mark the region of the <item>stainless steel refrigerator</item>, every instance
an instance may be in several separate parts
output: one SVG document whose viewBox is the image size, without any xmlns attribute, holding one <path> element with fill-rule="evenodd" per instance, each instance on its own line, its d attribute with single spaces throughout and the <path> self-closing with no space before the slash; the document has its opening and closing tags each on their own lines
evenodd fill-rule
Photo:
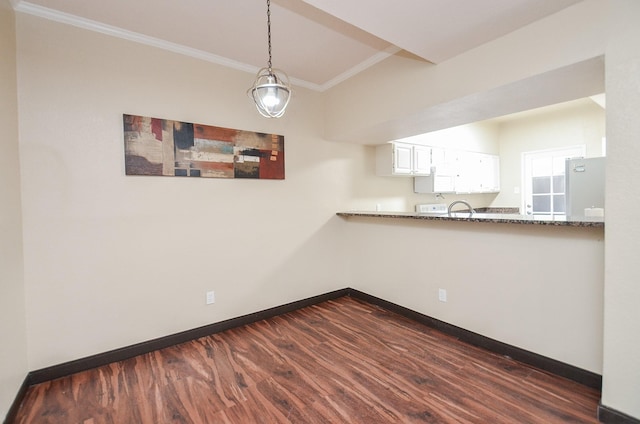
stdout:
<svg viewBox="0 0 640 424">
<path fill-rule="evenodd" d="M 604 212 L 605 174 L 605 157 L 595 157 L 593 158 L 575 158 L 567 159 L 565 163 L 565 179 L 566 213 L 567 216 L 601 216 Z"/>
</svg>

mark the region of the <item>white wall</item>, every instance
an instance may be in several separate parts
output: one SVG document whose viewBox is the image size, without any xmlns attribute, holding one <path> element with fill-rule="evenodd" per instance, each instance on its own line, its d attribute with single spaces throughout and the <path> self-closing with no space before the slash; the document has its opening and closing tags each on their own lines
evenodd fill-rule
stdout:
<svg viewBox="0 0 640 424">
<path fill-rule="evenodd" d="M 586 145 L 586 157 L 593 157 L 602 156 L 602 139 L 605 135 L 605 111 L 594 102 L 589 99 L 582 99 L 563 105 L 558 105 L 530 116 L 507 121 L 499 125 L 497 130 L 501 162 L 501 191 L 491 206 L 519 207 L 522 203 L 520 194 L 514 193 L 514 187 L 520 188 L 522 183 L 522 153 L 529 151 L 542 150 L 580 145 Z"/>
<path fill-rule="evenodd" d="M 6 0 L 0 0 L 0 87 L 0 127 L 3 133 L 0 142 L 2 150 L 0 157 L 0 251 L 0 419 L 5 416 L 16 394 L 28 371 L 26 357 L 26 327 L 25 304 L 23 280 L 22 229 L 18 151 L 18 131 L 15 29 L 14 14 Z"/>
<path fill-rule="evenodd" d="M 285 118 L 271 121 L 260 116 L 244 93 L 255 76 L 164 51 L 26 15 L 17 14 L 20 122 L 20 147 L 23 196 L 25 281 L 28 319 L 29 368 L 33 370 L 230 318 L 348 286 L 346 260 L 340 239 L 344 223 L 334 215 L 350 196 L 352 162 L 363 162 L 364 147 L 326 142 L 321 137 L 322 116 L 318 94 L 298 89 Z M 136 114 L 239 129 L 278 133 L 285 135 L 286 175 L 285 181 L 202 179 L 124 176 L 122 113 Z M 216 291 L 216 304 L 205 306 L 205 291 Z"/>
<path fill-rule="evenodd" d="M 605 324 L 602 404 L 640 419 L 640 291 L 638 259 L 640 248 L 640 229 L 637 212 L 640 208 L 640 170 L 637 163 L 640 153 L 640 121 L 637 114 L 640 109 L 640 25 L 640 2 L 633 0 L 618 0 L 611 3 L 610 23 L 612 32 L 606 58 L 607 126 L 606 213 L 605 288 Z"/>
</svg>

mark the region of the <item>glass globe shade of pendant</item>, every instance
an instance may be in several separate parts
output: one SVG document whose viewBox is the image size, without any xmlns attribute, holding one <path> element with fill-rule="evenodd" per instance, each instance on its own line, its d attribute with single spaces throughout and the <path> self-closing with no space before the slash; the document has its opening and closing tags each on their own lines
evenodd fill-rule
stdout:
<svg viewBox="0 0 640 424">
<path fill-rule="evenodd" d="M 262 68 L 258 73 L 253 86 L 248 90 L 248 94 L 253 100 L 259 113 L 264 116 L 270 118 L 278 118 L 284 115 L 287 106 L 291 96 L 291 89 L 289 84 L 287 75 L 281 70 L 266 68 Z"/>
</svg>

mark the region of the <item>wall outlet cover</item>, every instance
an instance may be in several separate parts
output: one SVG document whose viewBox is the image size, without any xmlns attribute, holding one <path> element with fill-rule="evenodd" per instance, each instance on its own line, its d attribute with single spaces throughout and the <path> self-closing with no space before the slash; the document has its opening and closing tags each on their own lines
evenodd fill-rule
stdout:
<svg viewBox="0 0 640 424">
<path fill-rule="evenodd" d="M 438 292 L 438 300 L 442 302 L 447 302 L 447 293 L 446 289 L 439 289 Z"/>
</svg>

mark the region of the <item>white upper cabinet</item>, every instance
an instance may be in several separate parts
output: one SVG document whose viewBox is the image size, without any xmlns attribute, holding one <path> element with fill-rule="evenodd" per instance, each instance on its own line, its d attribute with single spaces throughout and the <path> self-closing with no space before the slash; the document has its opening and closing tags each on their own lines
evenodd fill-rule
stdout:
<svg viewBox="0 0 640 424">
<path fill-rule="evenodd" d="M 456 150 L 432 147 L 432 167 L 434 168 L 433 177 L 433 192 L 438 193 L 448 193 L 455 192 L 456 188 L 458 152 Z"/>
<path fill-rule="evenodd" d="M 500 192 L 499 171 L 499 157 L 495 155 L 432 147 L 432 175 L 424 177 L 416 177 L 414 184 L 415 193 L 487 193 Z"/>
<path fill-rule="evenodd" d="M 429 175 L 431 166 L 431 148 L 426 146 L 415 145 L 403 143 L 394 143 L 396 142 L 382 145 L 376 147 L 376 174 L 380 176 L 412 176 Z"/>
<path fill-rule="evenodd" d="M 498 192 L 500 188 L 499 179 L 499 159 L 496 155 L 398 142 L 391 142 L 376 147 L 376 174 L 380 176 L 405 176 L 416 177 L 415 189 L 416 193 L 485 193 Z"/>
<path fill-rule="evenodd" d="M 426 146 L 413 145 L 413 165 L 414 175 L 429 175 L 431 172 L 431 148 Z"/>
<path fill-rule="evenodd" d="M 500 192 L 500 170 L 499 155 L 480 154 L 479 178 L 479 187 L 480 191 L 485 193 L 490 192 Z"/>
<path fill-rule="evenodd" d="M 499 179 L 499 156 L 482 153 L 458 151 L 457 172 L 455 187 L 456 193 L 486 193 L 499 192 L 500 188 Z"/>
<path fill-rule="evenodd" d="M 456 152 L 456 169 L 455 192 L 460 193 L 466 193 L 479 192 L 476 187 L 480 184 L 477 183 L 479 170 L 479 161 L 477 160 L 476 153 L 463 151 Z"/>
<path fill-rule="evenodd" d="M 396 143 L 394 143 L 392 152 L 393 162 L 392 174 L 412 174 L 413 170 L 413 146 Z"/>
</svg>

